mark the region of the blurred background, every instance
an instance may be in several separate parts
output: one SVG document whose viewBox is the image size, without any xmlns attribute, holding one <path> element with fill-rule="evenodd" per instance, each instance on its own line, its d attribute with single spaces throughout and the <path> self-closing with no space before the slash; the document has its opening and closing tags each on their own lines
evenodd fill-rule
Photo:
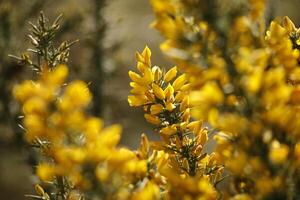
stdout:
<svg viewBox="0 0 300 200">
<path fill-rule="evenodd" d="M 134 70 L 135 66 L 134 52 L 143 50 L 146 44 L 152 49 L 152 63 L 166 68 L 172 67 L 173 63 L 166 58 L 159 50 L 159 44 L 163 40 L 155 30 L 150 28 L 150 24 L 154 19 L 149 0 L 34 0 L 0 0 L 0 157 L 0 189 L 1 199 L 10 199 L 14 200 L 25 199 L 24 194 L 32 193 L 34 179 L 32 175 L 34 170 L 29 164 L 33 162 L 30 154 L 30 148 L 26 146 L 23 140 L 23 131 L 17 126 L 20 122 L 19 115 L 20 108 L 11 95 L 13 85 L 27 78 L 32 78 L 32 71 L 20 65 L 8 56 L 8 54 L 19 55 L 31 46 L 28 38 L 29 28 L 28 21 L 35 23 L 40 11 L 44 12 L 51 23 L 59 14 L 63 13 L 60 31 L 57 35 L 57 44 L 65 40 L 70 41 L 80 38 L 80 41 L 72 47 L 68 66 L 70 67 L 71 75 L 70 79 L 82 79 L 90 83 L 91 90 L 94 94 L 93 104 L 91 107 L 90 112 L 104 119 L 106 125 L 117 123 L 121 124 L 123 128 L 123 134 L 121 144 L 134 148 L 138 147 L 140 134 L 144 132 L 152 139 L 157 138 L 152 129 L 145 121 L 141 110 L 128 107 L 127 96 L 130 90 L 129 85 L 128 70 Z M 288 15 L 298 26 L 300 21 L 300 14 L 297 10 L 300 6 L 300 0 L 269 0 L 268 12 L 270 20 L 275 16 L 283 16 Z"/>
</svg>

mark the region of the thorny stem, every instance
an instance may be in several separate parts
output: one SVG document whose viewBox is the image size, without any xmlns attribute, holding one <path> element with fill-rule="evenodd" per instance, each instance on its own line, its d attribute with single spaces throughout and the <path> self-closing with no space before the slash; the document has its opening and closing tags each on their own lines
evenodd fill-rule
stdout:
<svg viewBox="0 0 300 200">
<path fill-rule="evenodd" d="M 92 44 L 93 54 L 93 67 L 95 70 L 92 74 L 91 82 L 92 80 L 91 90 L 94 95 L 93 102 L 94 102 L 93 109 L 94 114 L 98 116 L 102 114 L 103 110 L 103 87 L 104 81 L 103 58 L 103 50 L 102 41 L 104 37 L 105 33 L 105 30 L 106 26 L 105 21 L 102 15 L 102 11 L 105 6 L 106 1 L 104 0 L 98 1 L 100 0 L 93 0 L 94 8 L 95 31 L 93 35 L 93 39 L 94 43 Z"/>
<path fill-rule="evenodd" d="M 42 11 L 38 20 L 37 25 L 30 22 L 28 23 L 31 27 L 31 33 L 28 35 L 34 48 L 26 50 L 29 53 L 33 53 L 36 57 L 36 63 L 33 62 L 28 54 L 23 54 L 19 57 L 10 55 L 10 57 L 17 59 L 22 65 L 26 65 L 31 67 L 35 70 L 40 71 L 42 66 L 40 66 L 44 64 L 51 68 L 55 67 L 58 64 L 63 64 L 67 62 L 69 54 L 70 47 L 78 41 L 78 39 L 70 43 L 63 42 L 57 47 L 54 46 L 54 40 L 57 33 L 60 27 L 59 22 L 62 16 L 63 15 L 59 15 L 53 23 L 49 27 L 47 24 L 47 20 Z"/>
<path fill-rule="evenodd" d="M 34 48 L 32 49 L 28 49 L 27 51 L 34 54 L 36 57 L 36 63 L 34 63 L 29 55 L 25 53 L 19 57 L 11 55 L 9 56 L 19 61 L 21 65 L 30 66 L 35 70 L 40 71 L 43 65 L 47 65 L 51 69 L 57 65 L 66 63 L 68 59 L 70 47 L 79 40 L 76 40 L 70 43 L 64 42 L 60 44 L 57 48 L 53 45 L 55 36 L 59 29 L 59 25 L 58 23 L 62 15 L 58 16 L 52 25 L 48 26 L 46 24 L 47 21 L 42 11 L 38 20 L 37 25 L 30 23 L 32 29 L 29 37 Z M 57 176 L 56 179 L 55 190 L 54 195 L 56 196 L 56 200 L 66 200 L 68 192 L 69 186 L 67 180 L 62 176 Z M 37 139 L 35 143 L 31 145 L 34 147 L 43 148 L 47 148 L 47 145 L 51 145 L 44 141 Z M 28 195 L 28 197 L 34 197 L 34 195 Z M 44 197 L 41 198 L 44 199 Z"/>
<path fill-rule="evenodd" d="M 57 176 L 57 182 L 59 190 L 59 191 L 58 195 L 61 196 L 62 199 L 64 200 L 66 199 L 66 195 L 64 194 L 66 194 L 64 182 L 64 178 L 61 176 Z"/>
<path fill-rule="evenodd" d="M 176 158 L 182 169 L 187 172 L 190 176 L 194 176 L 196 175 L 197 167 L 197 159 L 195 156 L 191 155 L 191 150 L 194 145 L 194 142 L 191 143 L 186 145 L 181 148 L 177 148 L 176 144 L 169 149 L 177 153 Z M 179 110 L 179 105 L 175 106 L 177 107 L 170 113 L 169 111 L 164 111 L 160 117 L 162 118 L 170 125 L 178 123 L 180 120 L 180 114 L 175 114 L 180 111 Z M 174 135 L 177 135 L 179 139 L 182 144 L 184 143 L 185 138 L 189 137 L 190 133 L 179 131 Z M 188 169 L 186 169 L 183 165 L 183 161 L 185 158 L 188 162 Z"/>
</svg>

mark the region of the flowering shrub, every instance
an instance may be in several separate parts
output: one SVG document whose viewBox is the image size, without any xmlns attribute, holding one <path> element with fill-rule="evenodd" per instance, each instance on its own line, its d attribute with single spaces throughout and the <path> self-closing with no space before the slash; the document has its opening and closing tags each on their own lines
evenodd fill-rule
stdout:
<svg viewBox="0 0 300 200">
<path fill-rule="evenodd" d="M 300 98 L 299 82 L 300 78 L 300 39 L 299 30 L 287 16 L 281 21 L 273 21 L 265 29 L 265 0 L 222 1 L 182 0 L 151 0 L 156 19 L 153 25 L 166 39 L 161 46 L 162 51 L 176 62 L 177 66 L 167 70 L 151 64 L 151 51 L 147 46 L 142 53 L 136 53 L 137 72 L 129 71 L 131 91 L 128 100 L 130 106 L 143 107 L 145 119 L 154 126 L 154 132 L 160 135 L 161 141 L 149 141 L 145 134 L 141 134 L 141 147 L 135 151 L 117 145 L 121 135 L 121 128 L 117 124 L 103 129 L 103 123 L 99 118 L 89 115 L 86 111 L 92 97 L 87 84 L 82 81 L 67 81 L 68 69 L 64 64 L 68 56 L 68 48 L 60 52 L 64 59 L 49 59 L 48 53 L 41 54 L 44 61 L 36 66 L 38 70 L 37 80 L 26 80 L 14 88 L 14 96 L 22 104 L 24 116 L 23 122 L 26 140 L 33 146 L 38 148 L 41 156 L 36 172 L 42 183 L 35 186 L 37 194 L 28 197 L 44 199 L 196 199 L 204 200 L 223 199 L 241 200 L 262 199 L 299 199 L 300 189 L 300 123 L 298 113 Z M 206 151 L 205 145 L 211 134 L 217 143 L 212 153 Z M 32 38 L 39 48 L 39 39 Z"/>
<path fill-rule="evenodd" d="M 153 26 L 160 31 L 166 40 L 161 46 L 162 50 L 176 62 L 186 74 L 191 85 L 190 102 L 194 108 L 192 114 L 193 118 L 206 120 L 217 133 L 214 137 L 218 144 L 215 152 L 228 171 L 229 178 L 222 190 L 223 198 L 244 199 L 298 199 L 300 190 L 299 155 L 299 123 L 298 116 L 299 94 L 299 32 L 289 18 L 285 17 L 282 22 L 272 21 L 265 32 L 264 16 L 265 0 L 235 1 L 171 1 L 153 0 L 152 4 L 157 18 Z"/>
</svg>

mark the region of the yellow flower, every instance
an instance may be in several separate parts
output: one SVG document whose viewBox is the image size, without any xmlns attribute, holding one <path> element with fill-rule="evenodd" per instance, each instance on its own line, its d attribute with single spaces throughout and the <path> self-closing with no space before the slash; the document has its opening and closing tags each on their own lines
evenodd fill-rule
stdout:
<svg viewBox="0 0 300 200">
<path fill-rule="evenodd" d="M 289 18 L 290 17 L 285 16 L 283 19 L 283 25 L 286 30 L 290 33 L 296 30 L 296 28 L 294 24 Z"/>
<path fill-rule="evenodd" d="M 59 102 L 58 107 L 63 110 L 68 110 L 70 111 L 74 109 L 80 109 L 87 106 L 90 102 L 92 97 L 90 92 L 86 84 L 82 81 L 72 81 L 66 88 L 64 94 Z"/>
<path fill-rule="evenodd" d="M 69 166 L 70 167 L 73 165 L 82 163 L 86 157 L 86 153 L 84 149 L 78 147 L 74 147 L 70 146 L 71 147 L 57 147 L 54 151 L 54 157 L 56 161 L 65 166 Z"/>
<path fill-rule="evenodd" d="M 174 180 L 169 187 L 177 188 L 176 184 L 184 185 L 185 183 L 179 183 L 176 176 L 183 176 L 190 177 L 197 176 L 197 178 L 188 181 L 189 185 L 196 185 L 197 181 L 205 176 L 206 167 L 211 168 L 218 166 L 217 160 L 212 156 L 208 156 L 202 153 L 203 148 L 208 139 L 207 132 L 202 126 L 201 122 L 190 123 L 190 101 L 189 92 L 193 85 L 185 82 L 189 81 L 184 73 L 176 78 L 177 74 L 177 67 L 171 68 L 165 75 L 160 68 L 156 66 L 155 67 L 147 66 L 151 69 L 154 79 L 150 81 L 146 81 L 148 86 L 144 85 L 142 89 L 134 89 L 140 87 L 136 85 L 144 84 L 144 80 L 149 78 L 141 76 L 141 80 L 130 73 L 131 79 L 135 82 L 129 84 L 134 88 L 131 92 L 134 96 L 129 96 L 128 100 L 131 106 L 142 106 L 145 112 L 144 116 L 147 121 L 155 125 L 161 137 L 162 142 L 152 143 L 152 147 L 157 150 L 164 150 L 159 152 L 154 151 L 150 158 L 157 166 L 158 172 L 165 176 L 169 169 L 178 170 L 178 174 L 172 172 L 165 178 Z M 211 182 L 207 181 L 208 186 L 206 186 L 207 190 L 203 188 L 202 189 L 192 186 L 200 197 L 207 195 L 208 198 L 215 197 L 215 191 L 212 187 Z M 146 146 L 147 141 L 143 141 L 141 149 L 138 153 L 138 157 L 144 158 L 149 154 L 149 150 Z M 221 177 L 221 168 L 217 168 L 220 169 L 209 174 L 210 180 L 218 181 Z M 137 53 L 137 61 L 138 63 L 145 59 L 143 55 Z M 139 69 L 139 63 L 137 67 L 142 73 L 148 68 Z M 140 95 L 145 95 L 144 102 L 139 100 L 141 99 Z M 164 151 L 170 153 L 170 158 Z M 190 190 L 189 187 L 183 187 L 187 190 Z M 207 161 L 204 165 L 204 157 Z M 198 160 L 193 158 L 202 157 Z M 149 175 L 154 176 L 151 171 Z"/>
<path fill-rule="evenodd" d="M 97 178 L 102 182 L 108 181 L 107 180 L 109 177 L 109 171 L 105 168 L 97 167 L 96 171 L 95 173 Z"/>
<path fill-rule="evenodd" d="M 13 95 L 14 93 L 15 98 L 21 102 L 23 102 L 35 95 L 36 95 L 37 89 L 38 86 L 32 81 L 30 80 L 26 80 L 28 81 L 25 81 L 21 84 L 20 85 L 16 85 L 13 90 Z"/>
<path fill-rule="evenodd" d="M 186 75 L 184 74 L 180 76 L 176 79 L 175 80 L 172 85 L 174 89 L 174 91 L 180 90 L 183 85 L 185 84 L 186 80 Z"/>
<path fill-rule="evenodd" d="M 56 175 L 56 171 L 55 167 L 44 163 L 43 164 L 39 164 L 37 167 L 37 171 L 36 172 L 39 178 L 44 181 L 51 181 L 53 180 L 55 175 Z"/>
<path fill-rule="evenodd" d="M 199 121 L 194 121 L 188 124 L 187 127 L 187 128 L 193 132 L 193 133 L 197 135 L 201 129 L 202 125 L 202 121 L 198 120 Z"/>
<path fill-rule="evenodd" d="M 88 141 L 92 141 L 96 140 L 99 135 L 100 132 L 103 126 L 103 121 L 95 117 L 90 117 L 92 118 L 87 119 L 84 125 L 84 134 L 86 137 Z"/>
<path fill-rule="evenodd" d="M 129 71 L 128 73 L 130 78 L 131 78 L 132 81 L 140 83 L 139 82 L 141 83 L 142 79 L 142 77 L 136 73 L 132 71 Z"/>
<path fill-rule="evenodd" d="M 156 97 L 162 100 L 166 99 L 165 98 L 165 94 L 162 88 L 156 84 L 153 84 L 152 87 L 153 87 L 153 91 Z"/>
<path fill-rule="evenodd" d="M 24 125 L 28 132 L 31 132 L 37 134 L 37 136 L 43 136 L 41 135 L 45 128 L 45 124 L 39 115 L 31 114 L 30 115 L 26 115 L 24 119 Z"/>
<path fill-rule="evenodd" d="M 175 134 L 177 131 L 177 129 L 175 125 L 171 125 L 173 126 L 168 126 L 161 129 L 160 132 L 161 134 L 169 136 Z"/>
<path fill-rule="evenodd" d="M 148 101 L 148 100 L 147 96 L 143 95 L 130 95 L 132 96 L 128 96 L 128 101 L 130 106 L 141 106 L 147 103 Z"/>
<path fill-rule="evenodd" d="M 121 126 L 119 125 L 113 125 L 108 127 L 107 127 L 102 130 L 101 131 L 101 137 L 103 141 L 103 142 L 107 147 L 111 148 L 115 147 L 118 143 L 120 139 L 121 135 Z"/>
<path fill-rule="evenodd" d="M 174 99 L 174 89 L 170 83 L 169 83 L 165 90 L 164 91 L 165 95 L 167 99 L 168 100 L 172 100 L 173 97 Z"/>
<path fill-rule="evenodd" d="M 202 90 L 191 92 L 190 98 L 191 96 L 191 104 L 194 105 L 201 105 L 201 103 L 210 104 L 218 104 L 223 102 L 224 98 L 223 92 L 221 90 L 216 84 L 216 83 L 211 82 L 207 82 L 201 89 Z"/>
<path fill-rule="evenodd" d="M 48 85 L 52 87 L 57 87 L 61 86 L 64 82 L 68 74 L 68 70 L 67 66 L 63 65 L 58 65 L 52 70 L 54 71 L 48 72 L 50 71 L 46 68 L 43 69 L 42 74 L 43 72 L 42 79 L 47 85 Z"/>
<path fill-rule="evenodd" d="M 151 50 L 147 47 L 149 46 L 146 46 L 142 53 L 143 59 L 144 57 L 144 62 L 147 66 L 151 66 Z"/>
<path fill-rule="evenodd" d="M 170 112 L 171 112 L 176 108 L 175 104 L 171 103 L 172 102 L 167 102 L 166 105 L 166 109 Z"/>
<path fill-rule="evenodd" d="M 26 101 L 25 102 L 23 106 L 23 112 L 26 114 L 38 114 L 42 115 L 46 113 L 47 111 L 47 104 L 43 99 L 36 97 L 32 97 L 34 98 L 31 98 Z"/>
<path fill-rule="evenodd" d="M 287 145 L 281 144 L 277 141 L 273 141 L 270 148 L 271 148 L 269 154 L 269 159 L 275 164 L 280 164 L 284 163 L 287 159 L 287 157 L 289 153 L 289 149 Z"/>
<path fill-rule="evenodd" d="M 141 154 L 141 155 L 143 158 L 147 158 L 149 152 L 150 146 L 149 140 L 148 139 L 146 135 L 147 134 L 142 133 L 144 134 L 141 134 L 141 142 L 139 150 Z"/>
<path fill-rule="evenodd" d="M 159 125 L 161 122 L 159 118 L 159 117 L 148 114 L 145 114 L 144 116 L 147 121 L 155 125 Z"/>
<path fill-rule="evenodd" d="M 155 104 L 151 106 L 150 109 L 151 114 L 154 115 L 158 114 L 162 112 L 164 108 L 161 104 Z"/>
<path fill-rule="evenodd" d="M 165 74 L 164 79 L 165 82 L 169 82 L 176 77 L 177 73 L 177 67 L 176 66 L 172 68 Z"/>
<path fill-rule="evenodd" d="M 160 198 L 160 191 L 159 187 L 155 184 L 153 182 L 149 181 L 149 183 L 148 181 L 145 187 L 144 187 L 139 191 L 133 194 L 133 197 L 132 195 L 131 200 L 141 200 L 139 199 L 148 200 L 155 200 Z"/>
</svg>

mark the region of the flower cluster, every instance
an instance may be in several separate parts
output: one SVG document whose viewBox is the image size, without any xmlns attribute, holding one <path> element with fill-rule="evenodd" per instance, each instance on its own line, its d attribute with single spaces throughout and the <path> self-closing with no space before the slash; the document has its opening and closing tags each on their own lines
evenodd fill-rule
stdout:
<svg viewBox="0 0 300 200">
<path fill-rule="evenodd" d="M 208 130 L 202 127 L 202 121 L 191 121 L 190 116 L 191 107 L 189 101 L 189 91 L 190 85 L 187 81 L 185 73 L 177 77 L 177 67 L 172 68 L 166 72 L 162 71 L 158 66 L 152 66 L 150 58 L 151 54 L 150 48 L 146 47 L 142 53 L 136 53 L 137 67 L 139 74 L 129 70 L 129 75 L 132 81 L 130 84 L 133 88 L 131 91 L 132 95 L 128 96 L 128 101 L 131 106 L 142 106 L 145 112 L 145 117 L 147 121 L 155 125 L 157 131 L 162 138 L 162 142 L 152 142 L 152 149 L 163 151 L 168 157 L 168 163 L 164 170 L 160 170 L 161 174 L 166 178 L 170 188 L 166 188 L 166 190 L 172 198 L 178 197 L 187 198 L 199 198 L 212 199 L 216 198 L 216 193 L 214 187 L 220 180 L 223 168 L 219 165 L 217 158 L 214 154 L 208 154 L 203 152 L 204 146 L 208 138 Z"/>
<path fill-rule="evenodd" d="M 218 133 L 215 137 L 218 144 L 215 153 L 221 158 L 229 174 L 228 187 L 224 187 L 223 192 L 224 198 L 243 199 L 271 199 L 275 196 L 279 199 L 296 199 L 300 189 L 299 164 L 299 123 L 298 116 L 299 94 L 299 31 L 286 16 L 282 22 L 272 21 L 269 27 L 265 32 L 264 12 L 265 4 L 264 0 L 242 1 L 228 1 L 229 12 L 217 12 L 224 14 L 223 18 L 218 14 L 216 14 L 214 9 L 226 9 L 221 1 L 167 1 L 153 0 L 152 5 L 157 18 L 154 27 L 160 31 L 166 39 L 162 46 L 162 50 L 168 55 L 172 57 L 183 72 L 187 74 L 188 81 L 191 85 L 190 102 L 195 108 L 191 114 L 196 118 L 206 120 Z M 233 8 L 239 3 L 247 8 L 238 12 Z M 218 26 L 225 15 L 228 20 L 223 26 Z M 211 11 L 214 15 L 209 18 L 206 13 Z M 169 29 L 176 34 L 167 34 Z M 227 16 L 230 12 L 234 14 Z"/>
<path fill-rule="evenodd" d="M 259 39 L 259 35 L 257 35 L 258 29 L 263 29 L 261 20 L 265 6 L 264 4 L 265 0 L 247 0 L 235 1 L 227 0 L 223 1 L 213 0 L 208 2 L 201 0 L 186 1 L 162 0 L 151 0 L 153 10 L 156 16 L 156 19 L 153 25 L 166 39 L 161 45 L 162 51 L 175 60 L 179 68 L 186 72 L 192 85 L 196 87 L 200 86 L 210 79 L 217 80 L 223 83 L 227 81 L 226 63 L 229 59 L 228 54 L 223 50 L 227 49 L 233 51 L 231 44 L 238 42 L 251 46 L 255 44 L 254 41 Z M 241 30 L 237 33 L 233 26 Z M 235 71 L 231 68 L 230 73 Z M 256 34 L 253 39 L 253 34 Z"/>
<path fill-rule="evenodd" d="M 55 57 L 48 60 L 50 55 L 57 55 L 40 47 L 41 38 L 45 34 L 37 34 L 30 39 L 41 53 L 37 53 L 38 61 L 43 57 L 46 62 L 35 64 L 28 58 L 23 56 L 22 60 L 38 69 L 37 80 L 27 80 L 16 86 L 13 91 L 15 98 L 21 103 L 23 111 L 23 126 L 28 143 L 37 148 L 40 155 L 36 173 L 42 182 L 35 187 L 37 195 L 27 195 L 33 198 L 51 200 L 113 199 L 136 200 L 143 199 L 152 200 L 165 199 L 204 200 L 227 199 L 231 200 L 298 199 L 300 192 L 300 118 L 299 110 L 300 100 L 300 31 L 288 17 L 272 22 L 267 26 L 264 18 L 265 8 L 265 0 L 209 0 L 151 0 L 156 19 L 152 26 L 159 30 L 166 39 L 161 46 L 162 50 L 175 61 L 178 67 L 173 67 L 166 71 L 160 67 L 151 65 L 151 50 L 147 47 L 140 53 L 136 52 L 137 72 L 129 71 L 131 91 L 128 100 L 129 106 L 143 107 L 145 120 L 154 125 L 154 132 L 162 139 L 158 141 L 149 141 L 145 133 L 141 135 L 141 146 L 135 151 L 118 146 L 121 135 L 121 126 L 115 125 L 104 128 L 102 120 L 89 114 L 87 110 L 92 99 L 92 95 L 86 83 L 80 80 L 67 82 L 68 69 L 63 63 L 67 61 L 70 44 L 65 44 L 61 59 Z M 216 148 L 210 153 L 205 146 L 212 133 L 216 142 Z M 46 28 L 37 29 L 35 33 L 41 33 Z M 43 27 L 44 19 L 39 23 Z"/>
<path fill-rule="evenodd" d="M 150 183 L 143 187 L 134 186 L 146 176 L 147 170 L 147 161 L 141 158 L 143 157 L 138 158 L 136 153 L 126 148 L 117 147 L 121 134 L 121 127 L 118 125 L 113 125 L 109 127 L 103 128 L 103 123 L 99 118 L 88 115 L 85 111 L 91 100 L 92 96 L 88 88 L 87 84 L 82 81 L 78 80 L 65 84 L 65 81 L 68 74 L 68 68 L 64 65 L 59 65 L 51 70 L 46 67 L 42 67 L 37 81 L 28 80 L 14 87 L 14 95 L 22 105 L 24 114 L 23 124 L 26 131 L 25 135 L 28 142 L 39 149 L 42 153 L 42 157 L 36 171 L 37 176 L 45 183 L 52 183 L 59 189 L 50 195 L 38 189 L 38 195 L 47 196 L 54 199 L 59 196 L 63 199 L 80 199 L 83 195 L 86 197 L 93 197 L 93 195 L 106 199 L 112 198 L 123 199 L 130 199 L 135 190 L 140 193 L 146 189 L 150 195 L 152 190 L 156 191 Z"/>
</svg>

